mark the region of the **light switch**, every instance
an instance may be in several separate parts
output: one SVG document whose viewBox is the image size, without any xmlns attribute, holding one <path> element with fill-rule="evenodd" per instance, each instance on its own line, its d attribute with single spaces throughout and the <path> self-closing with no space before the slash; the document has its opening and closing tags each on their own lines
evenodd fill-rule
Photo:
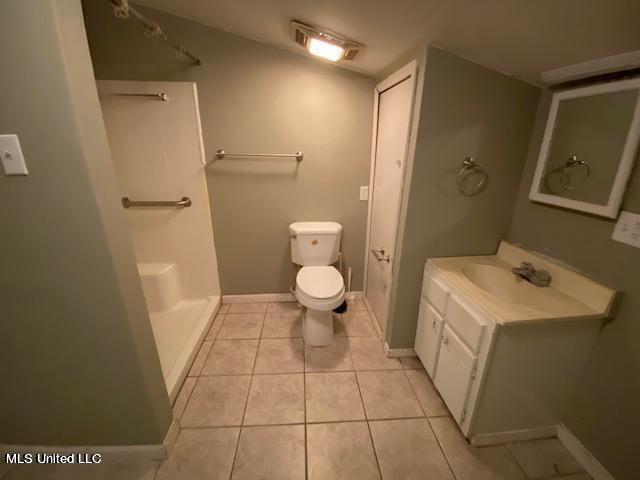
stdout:
<svg viewBox="0 0 640 480">
<path fill-rule="evenodd" d="M 368 195 L 369 191 L 368 186 L 360 186 L 359 197 L 360 201 L 367 201 L 368 199 Z"/>
<path fill-rule="evenodd" d="M 621 211 L 611 239 L 640 248 L 640 214 L 630 213 L 632 212 Z"/>
<path fill-rule="evenodd" d="M 8 134 L 6 135 L 0 135 L 0 159 L 4 168 L 5 175 L 28 175 L 28 171 L 23 156 L 19 141 L 18 136 L 14 134 Z"/>
</svg>

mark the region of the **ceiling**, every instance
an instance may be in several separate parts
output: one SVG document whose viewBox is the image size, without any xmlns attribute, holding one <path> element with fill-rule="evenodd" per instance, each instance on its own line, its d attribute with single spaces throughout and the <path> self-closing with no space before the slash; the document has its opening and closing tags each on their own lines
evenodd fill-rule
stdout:
<svg viewBox="0 0 640 480">
<path fill-rule="evenodd" d="M 289 39 L 289 20 L 295 19 L 337 32 L 365 44 L 367 48 L 357 60 L 349 63 L 348 67 L 375 76 L 415 46 L 426 41 L 487 66 L 540 85 L 540 73 L 559 67 L 640 49 L 640 0 L 134 0 L 139 4 L 165 11 L 222 30 L 294 51 L 302 49 Z"/>
</svg>

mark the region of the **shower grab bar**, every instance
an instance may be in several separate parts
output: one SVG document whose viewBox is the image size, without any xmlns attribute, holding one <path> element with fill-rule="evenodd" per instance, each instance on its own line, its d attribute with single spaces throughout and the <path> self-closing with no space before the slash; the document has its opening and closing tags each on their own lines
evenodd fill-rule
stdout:
<svg viewBox="0 0 640 480">
<path fill-rule="evenodd" d="M 116 96 L 121 97 L 138 97 L 164 101 L 169 101 L 169 97 L 167 93 L 162 92 L 160 93 L 105 93 L 98 96 L 101 98 L 112 97 Z"/>
<path fill-rule="evenodd" d="M 189 197 L 182 197 L 181 200 L 175 201 L 138 201 L 132 200 L 127 197 L 122 197 L 122 204 L 124 208 L 139 207 L 167 207 L 184 208 L 189 207 L 193 204 Z"/>
<path fill-rule="evenodd" d="M 295 153 L 290 154 L 286 153 L 229 153 L 222 150 L 217 150 L 215 155 L 218 160 L 223 159 L 226 157 L 272 157 L 295 158 L 298 162 L 303 160 L 303 152 L 299 151 Z"/>
</svg>

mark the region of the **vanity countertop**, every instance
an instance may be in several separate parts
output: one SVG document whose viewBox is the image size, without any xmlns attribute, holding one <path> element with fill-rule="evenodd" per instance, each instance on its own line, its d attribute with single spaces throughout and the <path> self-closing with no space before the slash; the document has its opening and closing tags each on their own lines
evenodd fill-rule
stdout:
<svg viewBox="0 0 640 480">
<path fill-rule="evenodd" d="M 572 270 L 539 255 L 502 241 L 496 255 L 434 258 L 427 260 L 427 265 L 439 272 L 444 278 L 469 295 L 501 325 L 552 321 L 603 318 L 609 315 L 616 292 Z M 549 287 L 537 287 L 511 272 L 511 268 L 519 265 L 523 261 L 531 262 L 535 268 L 549 271 L 552 277 Z"/>
</svg>

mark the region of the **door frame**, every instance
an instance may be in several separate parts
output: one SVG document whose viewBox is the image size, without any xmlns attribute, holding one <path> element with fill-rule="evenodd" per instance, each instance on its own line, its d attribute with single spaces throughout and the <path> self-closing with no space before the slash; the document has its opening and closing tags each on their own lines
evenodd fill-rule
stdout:
<svg viewBox="0 0 640 480">
<path fill-rule="evenodd" d="M 399 195 L 398 209 L 396 213 L 396 233 L 393 251 L 395 256 L 392 260 L 392 279 L 395 277 L 398 239 L 398 231 L 400 224 L 400 214 L 403 207 L 403 201 L 405 189 L 410 182 L 412 169 L 407 168 L 408 161 L 412 158 L 414 152 L 411 146 L 414 141 L 414 117 L 418 68 L 418 60 L 413 60 L 404 66 L 397 70 L 375 86 L 374 91 L 374 101 L 370 169 L 368 192 L 367 221 L 364 258 L 363 295 L 366 305 L 370 307 L 367 298 L 368 265 L 370 244 L 371 223 L 372 217 L 375 173 L 377 146 L 378 120 L 379 114 L 379 99 L 381 94 L 400 83 L 408 79 L 412 83 L 411 92 L 407 141 L 401 174 L 402 180 Z M 388 325 L 388 321 L 386 321 L 382 333 L 385 338 Z M 376 326 L 380 323 L 375 318 Z M 369 311 L 373 314 L 373 310 L 369 307 Z"/>
</svg>

